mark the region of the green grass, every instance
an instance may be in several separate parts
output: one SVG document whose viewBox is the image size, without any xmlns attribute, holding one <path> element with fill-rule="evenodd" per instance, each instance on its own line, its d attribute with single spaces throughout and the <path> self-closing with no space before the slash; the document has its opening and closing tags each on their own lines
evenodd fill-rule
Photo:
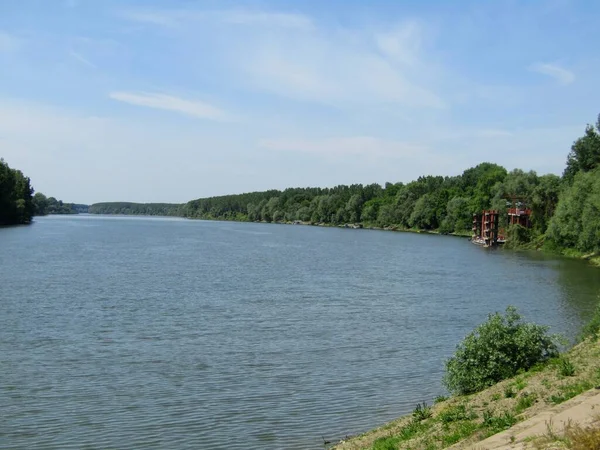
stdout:
<svg viewBox="0 0 600 450">
<path fill-rule="evenodd" d="M 518 420 L 510 411 L 505 411 L 498 415 L 494 415 L 492 411 L 486 410 L 484 413 L 484 420 L 482 426 L 486 431 L 488 436 L 492 435 L 505 430 L 509 428 L 518 422 Z"/>
<path fill-rule="evenodd" d="M 424 402 L 417 404 L 417 405 L 413 411 L 412 416 L 413 414 L 413 419 L 416 421 L 422 421 L 427 419 L 431 417 L 432 416 L 432 412 L 431 407 L 428 406 L 426 402 Z"/>
<path fill-rule="evenodd" d="M 558 370 L 560 375 L 564 377 L 571 377 L 575 375 L 575 367 L 570 360 L 564 357 L 563 357 L 559 359 L 558 364 Z"/>
<path fill-rule="evenodd" d="M 519 391 L 523 390 L 529 384 L 521 377 L 519 377 L 515 382 L 514 384 L 516 389 Z"/>
<path fill-rule="evenodd" d="M 440 439 L 444 447 L 452 445 L 472 435 L 476 431 L 481 427 L 476 422 L 469 420 L 464 420 L 466 421 L 455 422 L 452 427 L 448 427 L 448 431 L 443 434 Z"/>
<path fill-rule="evenodd" d="M 573 383 L 565 385 L 559 387 L 559 393 L 552 395 L 549 399 L 550 403 L 555 404 L 553 405 L 559 404 L 576 396 L 594 387 L 593 383 L 587 380 L 582 381 Z"/>
<path fill-rule="evenodd" d="M 449 424 L 455 422 L 467 420 L 471 420 L 477 418 L 477 414 L 472 410 L 467 411 L 466 405 L 462 404 L 451 406 L 443 410 L 437 415 L 437 419 L 445 424 Z"/>
<path fill-rule="evenodd" d="M 535 402 L 538 396 L 534 393 L 524 393 L 518 397 L 517 403 L 515 407 L 515 413 L 518 414 L 522 413 L 525 410 L 531 407 Z"/>
</svg>

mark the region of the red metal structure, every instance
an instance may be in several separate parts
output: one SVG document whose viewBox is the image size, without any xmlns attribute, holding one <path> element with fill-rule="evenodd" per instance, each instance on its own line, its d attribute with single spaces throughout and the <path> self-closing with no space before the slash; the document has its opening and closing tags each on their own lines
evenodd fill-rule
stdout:
<svg viewBox="0 0 600 450">
<path fill-rule="evenodd" d="M 531 224 L 530 220 L 531 210 L 517 207 L 508 209 L 507 214 L 503 220 L 499 219 L 501 215 L 498 210 L 485 210 L 480 214 L 473 214 L 473 235 L 472 242 L 488 247 L 490 247 L 506 242 L 506 226 L 517 224 L 529 228 Z"/>
</svg>

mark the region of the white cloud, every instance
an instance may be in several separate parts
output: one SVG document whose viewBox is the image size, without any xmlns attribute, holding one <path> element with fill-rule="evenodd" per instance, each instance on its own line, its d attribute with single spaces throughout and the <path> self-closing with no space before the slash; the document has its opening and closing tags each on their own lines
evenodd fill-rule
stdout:
<svg viewBox="0 0 600 450">
<path fill-rule="evenodd" d="M 223 111 L 207 103 L 196 101 L 192 101 L 168 95 L 155 93 L 147 93 L 143 92 L 139 93 L 129 92 L 111 92 L 109 95 L 112 99 L 134 105 L 177 112 L 198 118 L 214 120 L 226 120 L 227 116 Z"/>
<path fill-rule="evenodd" d="M 537 63 L 530 66 L 529 70 L 536 72 L 552 77 L 556 80 L 561 84 L 566 85 L 572 83 L 575 79 L 575 74 L 572 72 L 564 68 L 554 64 L 542 63 Z"/>
</svg>

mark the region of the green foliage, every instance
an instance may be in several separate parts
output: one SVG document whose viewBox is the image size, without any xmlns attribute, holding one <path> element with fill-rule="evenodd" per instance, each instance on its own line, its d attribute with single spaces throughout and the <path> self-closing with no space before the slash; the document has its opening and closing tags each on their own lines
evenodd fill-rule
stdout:
<svg viewBox="0 0 600 450">
<path fill-rule="evenodd" d="M 584 136 L 576 140 L 573 144 L 567 159 L 567 164 L 563 176 L 568 183 L 572 182 L 578 173 L 592 171 L 600 165 L 600 114 L 599 116 L 596 125 L 587 125 Z"/>
<path fill-rule="evenodd" d="M 34 215 L 38 216 L 52 214 L 69 214 L 88 213 L 88 205 L 68 203 L 66 203 L 53 197 L 48 198 L 43 194 L 38 192 L 33 196 L 34 211 Z"/>
<path fill-rule="evenodd" d="M 600 300 L 593 314 L 592 318 L 584 327 L 582 331 L 582 338 L 584 339 L 589 337 L 593 340 L 597 340 L 600 334 Z"/>
<path fill-rule="evenodd" d="M 508 385 L 504 390 L 504 394 L 505 398 L 514 398 L 516 395 L 516 393 L 512 385 Z"/>
<path fill-rule="evenodd" d="M 443 410 L 439 413 L 437 417 L 442 423 L 447 424 L 454 422 L 475 419 L 477 416 L 474 411 L 468 411 L 464 404 L 457 405 L 451 406 Z"/>
<path fill-rule="evenodd" d="M 507 429 L 511 427 L 518 422 L 517 418 L 513 414 L 508 411 L 506 411 L 499 415 L 494 415 L 493 411 L 486 410 L 483 414 L 483 422 L 482 427 L 486 428 L 489 434 L 495 434 L 499 432 Z"/>
<path fill-rule="evenodd" d="M 536 364 L 558 355 L 558 348 L 555 338 L 547 334 L 548 327 L 528 323 L 524 323 L 514 307 L 508 307 L 504 316 L 497 313 L 489 316 L 488 321 L 482 324 L 469 334 L 457 348 L 455 355 L 446 362 L 446 371 L 444 382 L 447 388 L 452 392 L 460 394 L 468 394 L 477 392 L 502 380 L 512 377 L 521 371 L 528 370 Z"/>
<path fill-rule="evenodd" d="M 559 393 L 552 395 L 549 399 L 550 402 L 554 404 L 559 404 L 576 396 L 592 388 L 593 384 L 586 380 L 581 381 L 570 384 L 564 385 L 559 387 Z"/>
<path fill-rule="evenodd" d="M 589 172 L 580 172 L 574 175 L 573 183 L 562 192 L 556 211 L 550 222 L 547 235 L 560 247 L 567 248 L 574 248 L 583 252 L 592 252 L 600 250 L 600 168 Z"/>
<path fill-rule="evenodd" d="M 434 403 L 440 403 L 445 401 L 449 399 L 448 398 L 447 396 L 440 395 L 435 398 Z"/>
<path fill-rule="evenodd" d="M 575 367 L 570 360 L 565 357 L 561 357 L 558 361 L 558 370 L 560 375 L 564 377 L 570 377 L 575 375 Z"/>
<path fill-rule="evenodd" d="M 412 421 L 400 429 L 396 435 L 388 437 L 383 437 L 376 440 L 371 449 L 378 450 L 397 449 L 400 443 L 411 439 L 428 428 L 426 423 L 419 421 Z"/>
<path fill-rule="evenodd" d="M 22 172 L 16 169 L 12 169 L 0 158 L 0 225 L 26 224 L 30 222 L 34 212 L 33 195 L 34 191 L 30 184 L 30 179 L 24 176 Z"/>
<path fill-rule="evenodd" d="M 181 211 L 182 205 L 177 204 L 159 203 L 141 203 L 119 202 L 107 202 L 103 203 L 97 203 L 89 206 L 89 213 L 94 214 L 136 215 L 177 216 L 182 215 Z M 231 217 L 235 220 L 235 215 Z"/>
<path fill-rule="evenodd" d="M 448 446 L 452 445 L 462 440 L 467 437 L 471 436 L 480 426 L 476 423 L 470 420 L 466 420 L 455 423 L 441 438 L 444 448 Z"/>
<path fill-rule="evenodd" d="M 416 421 L 422 421 L 427 419 L 431 417 L 432 415 L 431 407 L 428 406 L 426 402 L 425 402 L 417 404 L 417 405 L 413 411 L 412 416 L 413 414 L 413 419 Z"/>
<path fill-rule="evenodd" d="M 533 405 L 537 399 L 537 395 L 534 393 L 522 393 L 517 400 L 517 403 L 515 407 L 515 414 L 519 414 Z"/>
<path fill-rule="evenodd" d="M 507 235 L 507 242 L 506 244 L 507 248 L 517 248 L 531 242 L 533 234 L 531 229 L 522 226 L 518 224 L 513 224 L 508 227 L 506 235 Z"/>
<path fill-rule="evenodd" d="M 523 390 L 527 385 L 527 381 L 526 381 L 520 377 L 516 380 L 515 381 L 515 388 L 519 391 Z"/>
</svg>

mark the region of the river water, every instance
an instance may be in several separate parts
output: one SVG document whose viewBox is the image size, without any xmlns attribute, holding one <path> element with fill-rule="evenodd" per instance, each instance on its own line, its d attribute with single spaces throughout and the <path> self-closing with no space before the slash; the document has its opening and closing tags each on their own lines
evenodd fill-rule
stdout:
<svg viewBox="0 0 600 450">
<path fill-rule="evenodd" d="M 366 430 L 412 410 L 416 404 L 442 394 L 443 360 L 451 355 L 457 343 L 490 313 L 514 304 L 527 318 L 573 338 L 594 307 L 600 287 L 600 272 L 583 262 L 501 250 L 490 251 L 470 244 L 467 240 L 442 236 L 298 226 L 196 221 L 163 218 L 84 216 L 38 217 L 32 225 L 0 229 L 0 448 L 23 449 L 112 448 L 300 449 L 323 448 L 323 439 L 334 440 Z"/>
</svg>

